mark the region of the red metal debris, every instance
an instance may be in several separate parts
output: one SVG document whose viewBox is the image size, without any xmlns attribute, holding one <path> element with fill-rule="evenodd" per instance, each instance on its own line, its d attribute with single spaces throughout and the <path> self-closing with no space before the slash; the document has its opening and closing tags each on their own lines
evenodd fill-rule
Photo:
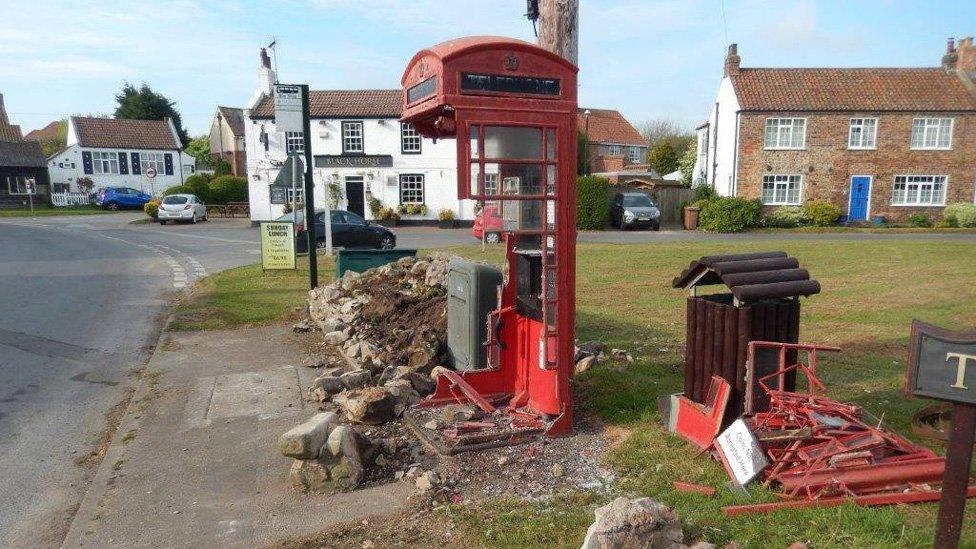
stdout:
<svg viewBox="0 0 976 549">
<path fill-rule="evenodd" d="M 726 380 L 718 376 L 712 376 L 705 405 L 697 403 L 683 396 L 678 396 L 674 422 L 674 431 L 703 450 L 709 448 L 720 431 L 725 412 L 731 392 L 731 386 Z"/>
<path fill-rule="evenodd" d="M 715 495 L 716 491 L 714 487 L 698 484 L 682 481 L 674 481 L 674 487 L 677 492 L 696 493 L 711 497 Z"/>
<path fill-rule="evenodd" d="M 850 502 L 860 506 L 875 506 L 938 501 L 942 495 L 940 490 L 923 491 L 891 492 L 850 497 L 845 496 L 825 498 L 817 500 L 793 500 L 778 502 L 729 506 L 723 507 L 724 516 L 733 517 L 747 514 L 766 513 L 789 509 L 795 509 L 811 507 L 831 507 L 843 505 Z M 967 498 L 976 497 L 976 485 L 968 487 L 966 494 Z"/>
</svg>

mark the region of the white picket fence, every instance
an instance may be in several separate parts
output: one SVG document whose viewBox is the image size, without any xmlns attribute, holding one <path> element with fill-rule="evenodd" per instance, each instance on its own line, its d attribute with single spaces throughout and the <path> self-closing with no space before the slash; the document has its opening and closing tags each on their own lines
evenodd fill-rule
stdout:
<svg viewBox="0 0 976 549">
<path fill-rule="evenodd" d="M 78 206 L 89 205 L 91 202 L 90 194 L 82 192 L 69 192 L 65 193 L 51 193 L 51 199 L 53 206 L 58 207 Z"/>
</svg>

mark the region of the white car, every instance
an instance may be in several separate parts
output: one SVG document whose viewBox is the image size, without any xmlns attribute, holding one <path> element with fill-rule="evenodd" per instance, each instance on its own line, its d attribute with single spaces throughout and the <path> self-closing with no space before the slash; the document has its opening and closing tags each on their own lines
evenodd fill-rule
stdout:
<svg viewBox="0 0 976 549">
<path fill-rule="evenodd" d="M 169 221 L 188 221 L 195 224 L 198 220 L 207 221 L 207 213 L 205 204 L 195 195 L 191 194 L 173 194 L 163 198 L 158 210 L 158 220 L 161 225 L 165 224 Z"/>
</svg>

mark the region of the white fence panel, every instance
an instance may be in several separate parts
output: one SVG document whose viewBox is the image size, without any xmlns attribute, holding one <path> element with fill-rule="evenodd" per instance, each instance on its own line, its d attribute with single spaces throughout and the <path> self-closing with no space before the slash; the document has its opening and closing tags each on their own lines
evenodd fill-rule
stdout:
<svg viewBox="0 0 976 549">
<path fill-rule="evenodd" d="M 56 207 L 63 207 L 89 205 L 91 201 L 89 193 L 79 192 L 68 192 L 66 193 L 52 193 L 51 196 L 52 204 Z"/>
</svg>

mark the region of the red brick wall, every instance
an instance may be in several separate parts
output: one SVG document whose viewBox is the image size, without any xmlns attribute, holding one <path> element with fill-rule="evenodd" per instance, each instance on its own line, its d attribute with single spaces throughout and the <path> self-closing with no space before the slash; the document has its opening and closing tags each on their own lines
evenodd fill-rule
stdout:
<svg viewBox="0 0 976 549">
<path fill-rule="evenodd" d="M 895 175 L 948 175 L 946 203 L 973 201 L 976 182 L 976 113 L 929 116 L 950 116 L 955 119 L 951 150 L 909 150 L 912 119 L 926 114 L 851 114 L 743 113 L 741 117 L 737 179 L 737 195 L 748 198 L 760 198 L 763 174 L 803 174 L 802 201 L 827 200 L 839 206 L 845 215 L 848 210 L 850 179 L 853 175 L 874 176 L 871 191 L 870 216 L 883 215 L 894 220 L 903 220 L 914 213 L 922 212 L 937 220 L 941 215 L 942 207 L 907 207 L 890 205 Z M 806 117 L 806 138 L 804 150 L 764 150 L 764 134 L 766 117 Z M 847 148 L 850 117 L 878 117 L 877 145 L 875 150 L 851 150 Z"/>
</svg>

